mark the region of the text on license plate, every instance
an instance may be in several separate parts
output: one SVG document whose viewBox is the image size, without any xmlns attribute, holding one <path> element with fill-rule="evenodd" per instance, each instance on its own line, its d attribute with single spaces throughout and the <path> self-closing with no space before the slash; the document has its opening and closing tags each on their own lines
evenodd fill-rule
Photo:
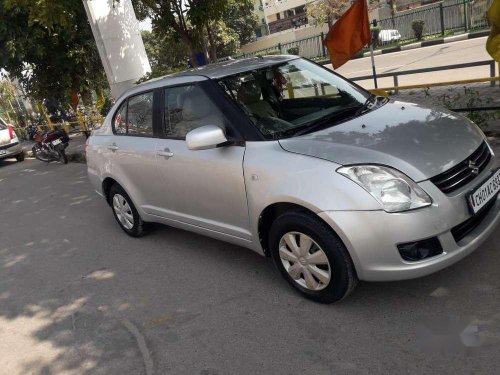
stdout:
<svg viewBox="0 0 500 375">
<path fill-rule="evenodd" d="M 496 196 L 499 191 L 500 193 L 500 170 L 497 170 L 491 177 L 478 187 L 470 194 L 469 198 L 469 202 L 472 210 L 476 213 Z"/>
<path fill-rule="evenodd" d="M 57 139 L 53 141 L 52 144 L 53 145 L 55 146 L 56 145 L 60 144 L 62 141 L 59 139 Z"/>
</svg>

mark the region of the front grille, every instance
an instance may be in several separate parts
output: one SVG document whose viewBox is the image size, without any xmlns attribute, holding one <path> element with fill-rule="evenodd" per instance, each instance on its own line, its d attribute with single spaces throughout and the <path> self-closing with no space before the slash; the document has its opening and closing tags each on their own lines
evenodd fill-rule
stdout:
<svg viewBox="0 0 500 375">
<path fill-rule="evenodd" d="M 462 223 L 452 228 L 451 232 L 454 238 L 457 243 L 465 237 L 472 231 L 479 226 L 484 219 L 487 215 L 494 205 L 497 199 L 493 199 L 492 202 L 488 203 L 481 211 Z"/>
<path fill-rule="evenodd" d="M 486 168 L 491 158 L 491 153 L 485 141 L 481 145 L 471 156 L 454 167 L 430 179 L 443 193 L 448 194 L 467 184 Z M 473 173 L 473 169 L 469 166 L 472 161 L 478 169 L 478 173 Z"/>
</svg>

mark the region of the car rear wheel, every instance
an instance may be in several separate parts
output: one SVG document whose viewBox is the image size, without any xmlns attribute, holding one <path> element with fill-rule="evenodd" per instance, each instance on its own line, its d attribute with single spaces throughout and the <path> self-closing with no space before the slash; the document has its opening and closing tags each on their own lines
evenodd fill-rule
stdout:
<svg viewBox="0 0 500 375">
<path fill-rule="evenodd" d="M 16 158 L 17 162 L 21 162 L 24 161 L 25 157 L 24 152 L 21 152 L 20 154 L 16 156 Z"/>
<path fill-rule="evenodd" d="M 276 266 L 288 283 L 306 297 L 318 302 L 329 303 L 338 301 L 346 297 L 354 290 L 358 281 L 354 266 L 346 248 L 338 237 L 328 225 L 321 220 L 306 212 L 289 212 L 278 217 L 272 225 L 270 233 L 270 244 L 271 255 Z"/>
<path fill-rule="evenodd" d="M 109 199 L 115 219 L 123 230 L 129 235 L 133 237 L 141 237 L 144 233 L 144 229 L 143 231 L 144 224 L 131 200 L 125 191 L 118 185 L 116 184 L 111 187 L 109 195 Z"/>
</svg>

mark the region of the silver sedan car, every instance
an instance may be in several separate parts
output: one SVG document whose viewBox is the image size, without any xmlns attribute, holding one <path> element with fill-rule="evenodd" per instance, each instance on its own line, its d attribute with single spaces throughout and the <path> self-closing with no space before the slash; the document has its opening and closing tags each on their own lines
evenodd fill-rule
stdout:
<svg viewBox="0 0 500 375">
<path fill-rule="evenodd" d="M 141 236 L 151 222 L 163 223 L 249 248 L 271 258 L 288 283 L 308 298 L 322 302 L 338 301 L 352 292 L 359 280 L 374 281 L 397 280 L 421 277 L 453 264 L 472 252 L 491 234 L 500 218 L 500 173 L 495 167 L 495 157 L 481 130 L 466 118 L 443 110 L 375 96 L 333 72 L 306 60 L 293 56 L 272 56 L 232 61 L 195 69 L 144 83 L 128 91 L 117 101 L 101 127 L 93 132 L 87 147 L 88 175 L 96 190 L 108 202 L 119 225 L 130 236 Z"/>
<path fill-rule="evenodd" d="M 11 158 L 15 158 L 19 162 L 24 160 L 24 153 L 22 147 L 16 134 L 13 127 L 5 122 L 1 117 L 0 120 L 0 160 L 5 159 Z"/>
</svg>

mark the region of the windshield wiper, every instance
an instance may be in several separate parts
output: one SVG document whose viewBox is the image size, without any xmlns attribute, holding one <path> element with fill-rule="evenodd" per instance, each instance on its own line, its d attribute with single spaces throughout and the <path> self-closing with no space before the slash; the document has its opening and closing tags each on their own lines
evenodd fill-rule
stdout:
<svg viewBox="0 0 500 375">
<path fill-rule="evenodd" d="M 349 119 L 357 116 L 358 111 L 359 111 L 365 106 L 364 105 L 360 106 L 349 107 L 344 109 L 327 115 L 312 123 L 303 127 L 293 134 L 295 136 L 299 136 L 308 133 L 313 132 L 320 129 L 326 125 L 335 125 L 335 123 L 332 123 L 332 120 L 336 120 L 340 121 Z M 351 114 L 350 116 L 347 114 Z"/>
<path fill-rule="evenodd" d="M 357 116 L 359 116 L 367 112 L 372 110 L 377 104 L 378 98 L 376 95 L 372 94 L 367 98 L 367 99 L 363 105 L 357 110 L 356 115 Z"/>
</svg>

